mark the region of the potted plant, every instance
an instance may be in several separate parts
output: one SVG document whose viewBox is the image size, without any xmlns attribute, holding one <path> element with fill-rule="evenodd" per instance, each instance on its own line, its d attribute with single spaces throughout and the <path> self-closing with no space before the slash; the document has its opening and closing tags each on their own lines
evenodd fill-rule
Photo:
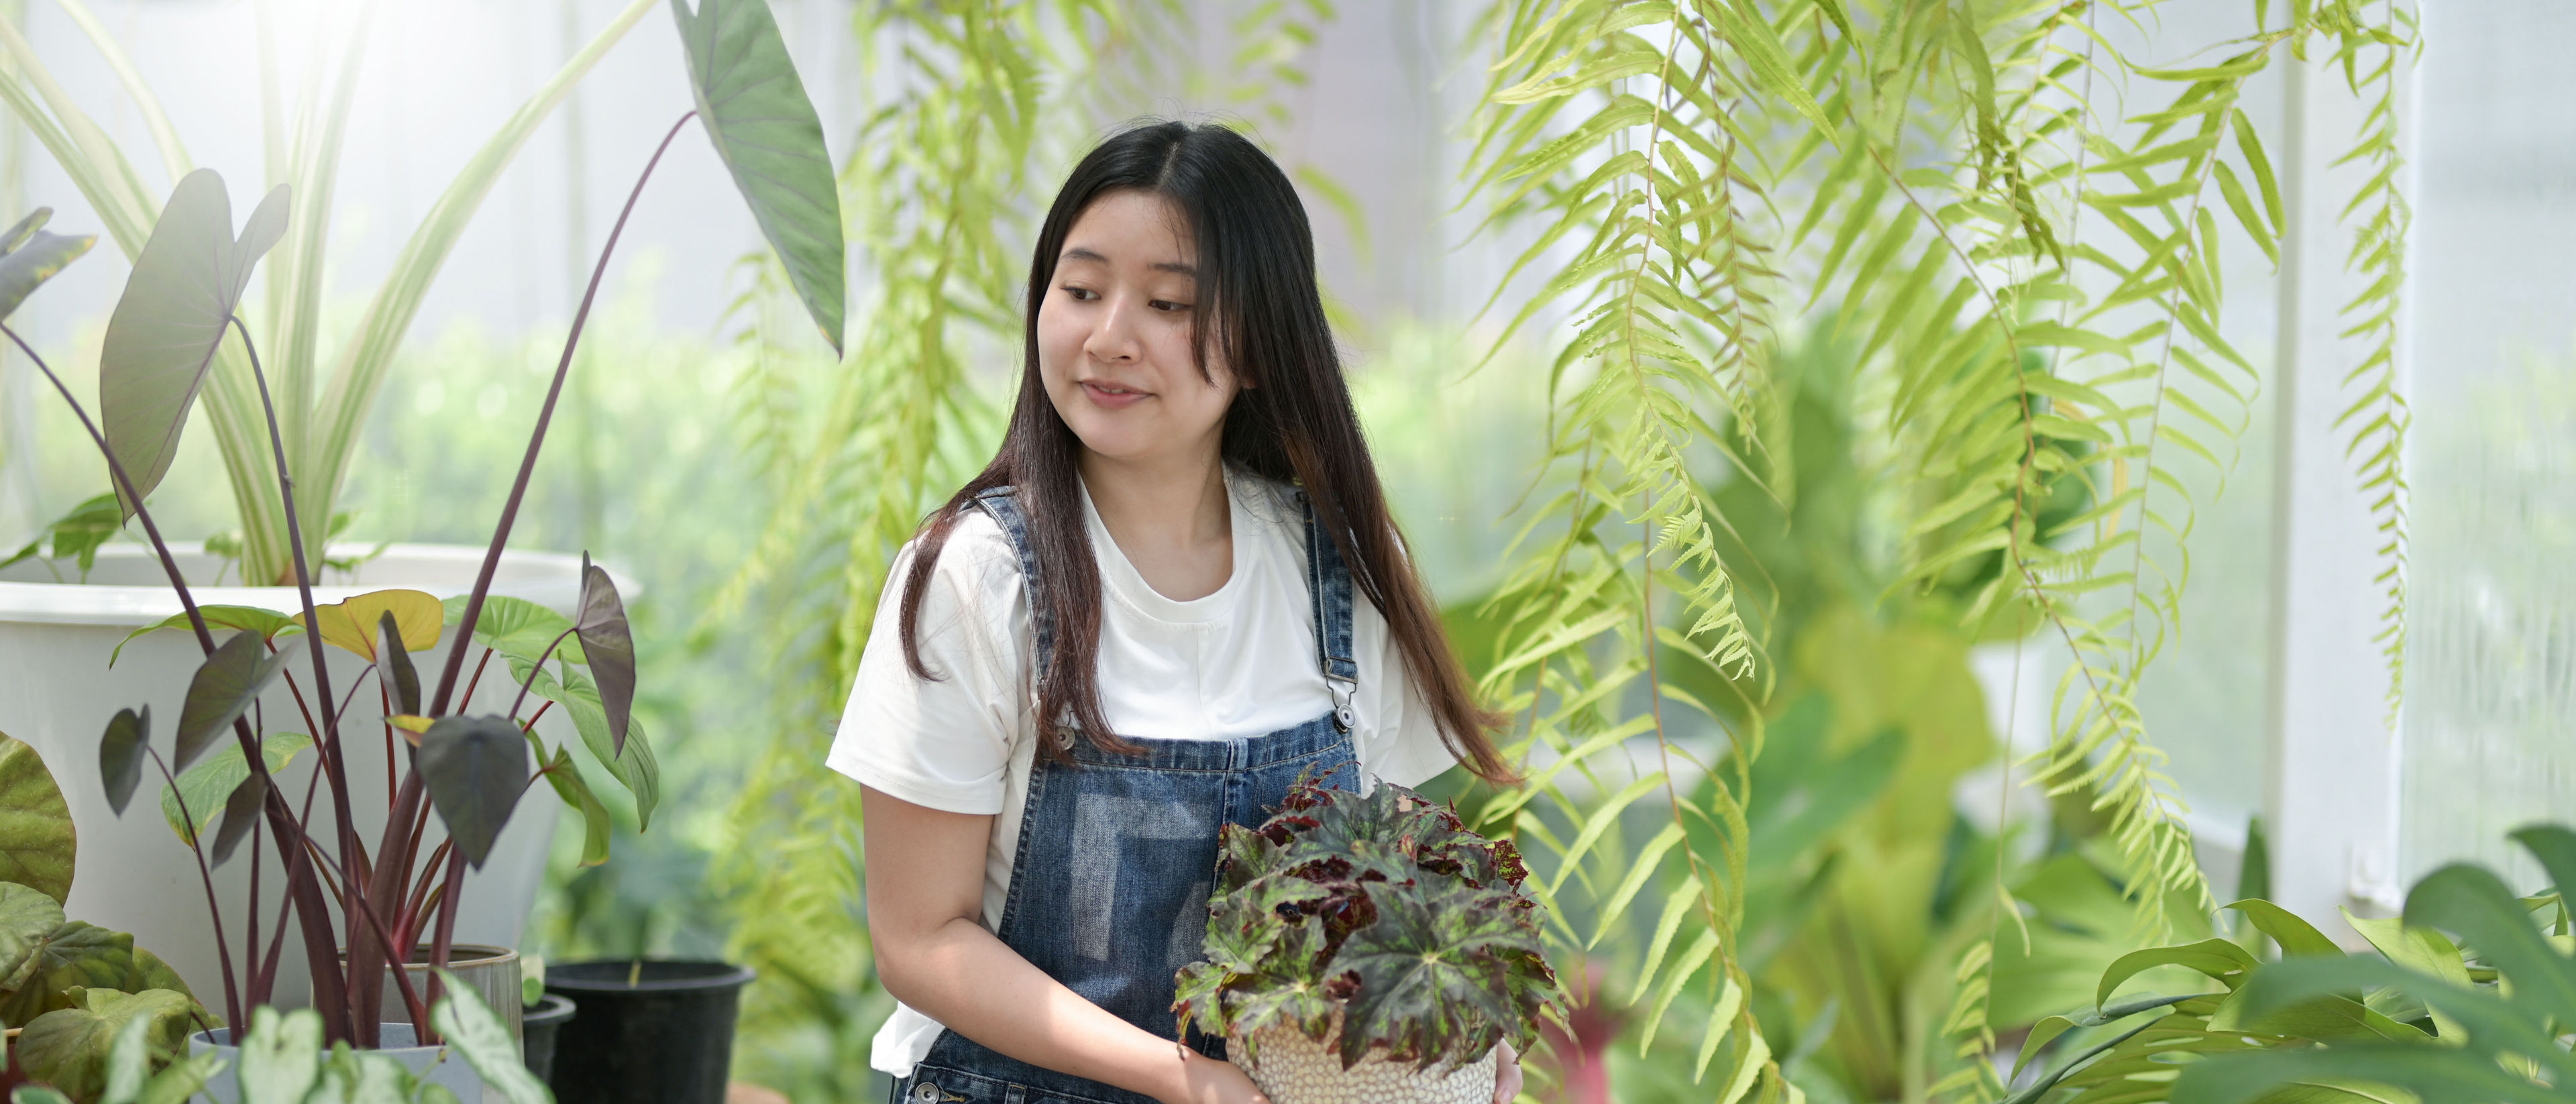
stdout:
<svg viewBox="0 0 2576 1104">
<path fill-rule="evenodd" d="M 221 178 L 204 169 L 186 176 L 152 227 L 105 337 L 98 421 L 5 321 L 35 288 L 92 243 L 43 231 L 44 210 L 0 234 L 0 334 L 25 353 L 75 414 L 104 458 L 124 516 L 139 525 L 202 653 L 168 740 L 157 740 L 149 706 L 117 710 L 96 745 L 105 804 L 121 814 L 149 765 L 175 797 L 214 935 L 228 1024 L 274 1001 L 290 913 L 296 923 L 323 1038 L 367 1050 L 396 1042 L 381 994 L 388 977 L 408 1025 L 424 1024 L 447 974 L 466 871 L 484 863 L 521 797 L 539 778 L 587 815 L 593 847 L 604 854 L 606 821 L 565 746 L 550 747 L 533 731 L 537 716 L 560 704 L 598 754 L 643 801 L 652 778 L 629 718 L 635 685 L 633 645 L 616 587 L 605 571 L 584 562 L 575 617 L 491 594 L 493 582 L 609 257 L 653 168 L 690 119 L 700 119 L 817 322 L 838 345 L 842 296 L 838 196 L 816 117 L 764 0 L 707 0 L 695 11 L 673 0 L 697 107 L 676 122 L 646 165 L 595 266 L 513 485 L 469 593 L 451 604 L 402 590 L 318 603 L 292 473 L 259 351 L 237 311 L 255 264 L 283 233 L 290 194 L 281 184 L 235 235 Z M 293 614 L 201 603 L 146 503 L 217 355 L 235 332 L 263 418 L 270 468 L 283 509 L 297 608 Z M 243 910 L 238 963 L 211 873 L 247 839 L 252 842 L 252 907 Z M 387 816 L 371 849 L 353 808 L 371 785 L 348 768 L 379 729 L 387 754 Z M 223 793 L 220 816 L 189 800 L 188 770 L 219 745 L 239 755 L 240 780 L 206 787 Z M 262 940 L 258 857 L 264 845 L 276 849 L 289 904 Z M 301 737 L 314 749 L 312 777 L 300 795 L 283 788 L 269 763 Z M 412 663 L 414 646 L 443 634 L 448 644 L 433 680 Z M 386 970 L 424 944 L 432 976 L 425 993 L 406 970 Z M 495 714 L 468 710 L 487 674 L 509 703 Z M 364 660 L 356 675 L 333 679 L 330 647 Z M 446 837 L 434 847 L 427 828 L 434 811 Z M 293 717 L 310 731 L 277 731 Z"/>
<path fill-rule="evenodd" d="M 1562 1010 L 1563 994 L 1544 956 L 1534 900 L 1520 888 L 1527 873 L 1513 845 L 1469 832 L 1453 810 L 1381 781 L 1367 795 L 1302 782 L 1258 831 L 1230 825 L 1223 831 L 1221 883 L 1212 898 L 1202 960 L 1180 971 L 1175 1008 L 1183 1028 L 1226 1037 L 1230 1054 L 1276 1104 L 1353 1100 L 1481 1104 L 1496 1091 L 1495 1044 L 1527 1048 L 1545 1010 Z"/>
<path fill-rule="evenodd" d="M 165 1104 L 185 1100 L 210 1100 L 223 1104 L 336 1104 L 357 1100 L 373 1104 L 460 1104 L 485 1098 L 480 1084 L 468 1085 L 471 1095 L 460 1095 L 455 1082 L 384 1053 L 355 1050 L 344 1042 L 325 1045 L 320 1015 L 307 1009 L 283 1013 L 264 1007 L 258 1010 L 236 1060 L 203 1051 L 178 1058 L 150 1019 L 138 1018 L 86 1027 L 81 1044 L 102 1054 L 92 1080 L 76 1088 L 37 1080 L 8 1085 L 10 1104 Z M 458 1061 L 452 1064 L 489 1083 L 508 1104 L 550 1104 L 551 1096 L 517 1061 L 516 1048 L 498 1017 L 464 984 L 452 984 L 432 1015 Z"/>
<path fill-rule="evenodd" d="M 472 589 L 483 548 L 436 545 L 380 546 L 373 557 L 335 553 L 341 493 L 377 396 L 423 299 L 500 174 L 574 87 L 656 5 L 634 0 L 496 129 L 446 186 L 377 285 L 354 329 L 322 326 L 321 293 L 346 275 L 326 272 L 341 140 L 357 90 L 366 18 L 351 18 L 340 64 L 313 68 L 299 108 L 262 117 L 279 171 L 296 182 L 264 261 L 265 300 L 237 312 L 244 340 L 217 342 L 199 405 L 216 443 L 240 527 L 206 542 L 166 541 L 202 604 L 292 611 L 300 602 L 265 410 L 272 404 L 294 489 L 308 581 L 352 584 L 316 588 L 324 603 L 391 586 L 456 598 Z M 45 529 L 46 555 L 1 554 L 0 646 L 25 678 L 0 697 L 0 725 L 58 761 L 86 753 L 97 732 L 97 700 L 146 701 L 157 688 L 186 686 L 204 653 L 175 633 L 134 642 L 112 669 L 104 660 L 130 630 L 183 614 L 150 547 L 105 541 L 131 523 L 103 472 L 97 495 Z M 0 27 L 0 95 L 97 213 L 112 244 L 139 261 L 164 204 L 135 169 L 157 159 L 172 181 L 194 168 L 186 143 L 123 48 L 79 0 L 58 5 L 119 76 L 153 148 L 122 148 L 52 73 L 64 54 L 28 43 L 15 27 Z M 193 859 L 144 821 L 116 822 L 99 787 L 75 785 L 67 796 L 94 852 L 134 876 L 84 885 L 74 910 L 147 939 L 204 988 L 220 969 L 210 931 L 161 899 L 166 886 L 198 878 Z M 472 941 L 514 945 L 539 888 L 559 801 L 543 787 L 472 882 L 458 927 Z M 511 550 L 492 590 L 570 611 L 582 583 L 579 557 Z M 376 837 L 392 794 L 365 786 L 349 797 L 363 836 Z M 237 865 L 213 874 L 226 900 L 248 893 L 248 872 Z M 274 388 L 254 387 L 248 359 L 254 334 Z M 147 489 L 173 454 L 163 450 L 133 473 Z M 333 659 L 337 686 L 355 681 L 359 667 Z M 359 773 L 384 769 L 354 747 Z M 284 984 L 300 990 L 301 970 L 290 959 Z"/>
<path fill-rule="evenodd" d="M 2134 951 L 2114 962 L 2102 976 L 2094 1008 L 2038 1021 L 2021 1049 L 2005 1103 L 2241 1104 L 2261 1100 L 2571 1100 L 2576 1071 L 2569 1030 L 2576 1021 L 2576 962 L 2567 889 L 2576 882 L 2576 832 L 2560 824 L 2534 824 L 2510 833 L 2553 883 L 2547 892 L 2522 897 L 2492 871 L 2471 863 L 2446 864 L 2415 883 L 2398 918 L 2344 917 L 2376 954 L 2353 954 L 2289 910 L 2255 896 L 2225 906 L 2243 916 L 2244 935 Z M 2205 991 L 2111 1000 L 2123 982 L 2158 966 L 2200 973 Z"/>
<path fill-rule="evenodd" d="M 6 1061 L 0 1061 L 0 1089 L 9 1088 L 12 1077 L 49 1085 L 84 1104 L 96 1098 L 106 1080 L 112 1036 L 137 1023 L 167 1051 L 175 1048 L 189 1025 L 212 1018 L 170 966 L 127 935 L 66 917 L 63 904 L 75 879 L 77 840 L 60 788 L 39 755 L 27 745 L 0 733 L 0 1028 L 6 1035 Z"/>
<path fill-rule="evenodd" d="M 726 1100 L 740 990 L 755 977 L 750 968 L 722 962 L 642 959 L 626 959 L 552 964 L 543 984 L 553 998 L 570 998 L 579 1013 L 557 1031 L 548 1079 L 563 1104 L 613 1104 L 648 1099 L 668 1104 L 721 1104 Z"/>
</svg>

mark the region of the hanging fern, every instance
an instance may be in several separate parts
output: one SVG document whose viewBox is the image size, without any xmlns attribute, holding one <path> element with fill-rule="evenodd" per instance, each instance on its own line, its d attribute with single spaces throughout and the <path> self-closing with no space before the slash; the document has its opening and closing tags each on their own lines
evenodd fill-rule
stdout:
<svg viewBox="0 0 2576 1104">
<path fill-rule="evenodd" d="M 800 675 L 778 697 L 797 704 L 753 767 L 728 824 L 736 839 L 762 843 L 722 848 L 715 878 L 738 908 L 731 952 L 762 971 L 744 1022 L 748 1033 L 822 1030 L 827 1039 L 758 1049 L 814 1068 L 780 1071 L 831 1099 L 856 1099 L 867 1088 L 866 1034 L 892 1005 L 876 988 L 864 928 L 858 789 L 819 770 L 893 556 L 926 511 L 975 468 L 998 435 L 999 415 L 969 375 L 970 354 L 1016 347 L 1023 244 L 1011 231 L 1034 222 L 1035 175 L 1061 152 L 1045 145 L 1068 111 L 1042 75 L 1080 75 L 1100 26 L 1117 27 L 1111 8 L 1088 0 L 922 0 L 859 7 L 851 18 L 873 94 L 841 175 L 843 201 L 866 275 L 850 357 L 820 374 L 799 351 L 766 347 L 766 327 L 755 327 L 751 340 L 764 346 L 741 396 L 741 420 L 780 485 L 780 503 L 756 546 L 707 616 L 710 625 L 738 616 L 757 595 L 796 594 L 777 608 L 812 613 L 769 626 L 766 635 Z M 756 311 L 775 274 L 756 264 L 744 307 Z"/>
<path fill-rule="evenodd" d="M 2399 187 L 2403 161 L 2398 142 L 2397 65 L 2401 56 L 2419 46 L 2413 12 L 2387 0 L 2382 21 L 2372 23 L 2358 0 L 2349 0 L 2317 15 L 2321 26 L 2337 37 L 2336 61 L 2343 66 L 2350 92 L 2369 105 L 2352 148 L 2337 162 L 2362 164 L 2370 173 L 2343 212 L 2355 235 L 2347 264 L 2368 283 L 2341 311 L 2352 323 L 2342 336 L 2367 338 L 2371 345 L 2344 381 L 2347 392 L 2358 392 L 2333 424 L 2353 434 L 2346 453 L 2356 459 L 2362 490 L 2369 495 L 2372 520 L 2384 543 L 2374 551 L 2383 564 L 2376 581 L 2384 596 L 2377 637 L 2389 673 L 2388 723 L 2393 728 L 2404 688 L 2408 485 L 2404 468 L 2404 442 L 2412 417 L 2397 378 L 2399 295 L 2405 281 L 2405 249 L 2412 214 Z"/>
<path fill-rule="evenodd" d="M 1770 26 L 1719 5 L 1522 0 L 1496 6 L 1499 56 L 1469 171 L 1473 195 L 1488 201 L 1492 221 L 1528 224 L 1536 234 L 1502 278 L 1496 297 L 1524 271 L 1550 274 L 1512 314 L 1503 339 L 1554 313 L 1569 316 L 1572 332 L 1553 364 L 1548 468 L 1564 486 L 1517 545 L 1516 567 L 1490 604 L 1504 641 L 1485 688 L 1527 728 L 1512 751 L 1534 765 L 1529 786 L 1488 801 L 1479 820 L 1554 859 L 1555 875 L 1541 883 L 1564 942 L 1587 949 L 1609 934 L 1669 859 L 1681 887 L 1668 893 L 1629 999 L 1649 1007 L 1641 1047 L 1686 990 L 1705 1003 L 1708 1018 L 1695 1043 L 1695 1076 L 1715 1071 L 1722 1101 L 1790 1092 L 1745 998 L 1751 987 L 1732 950 L 1742 911 L 1749 767 L 1761 740 L 1757 717 L 1712 765 L 1681 742 L 1665 701 L 1697 704 L 1659 669 L 1669 656 L 1707 663 L 1738 680 L 1756 674 L 1758 645 L 1736 605 L 1734 582 L 1718 552 L 1718 516 L 1701 469 L 1727 421 L 1750 425 L 1760 390 L 1756 360 L 1771 336 L 1774 222 L 1765 218 L 1771 172 L 1759 162 L 1755 100 L 1783 100 L 1820 125 L 1825 117 L 1795 77 Z M 1620 815 L 1649 797 L 1668 809 L 1667 823 L 1626 863 L 1618 837 Z M 1573 930 L 1558 896 L 1579 879 L 1591 898 L 1591 932 Z M 1628 767 L 1623 745 L 1651 736 L 1656 770 Z M 1687 621 L 1658 624 L 1659 586 Z M 1559 839 L 1551 821 L 1574 828 L 1572 841 Z"/>
<path fill-rule="evenodd" d="M 1666 861 L 1677 867 L 1632 997 L 1659 1017 L 1692 972 L 1734 1023 L 1711 1023 L 1702 1055 L 1732 1032 L 1730 1095 L 1759 1046 L 1740 1002 L 1728 906 L 1743 865 L 1744 764 L 1760 750 L 1759 719 L 1737 734 L 1699 803 L 1656 774 L 1627 782 L 1628 738 L 1652 735 L 1663 760 L 1678 753 L 1662 705 L 1689 699 L 1654 678 L 1658 654 L 1695 653 L 1722 667 L 1761 704 L 1761 642 L 1744 628 L 1695 461 L 1725 449 L 1716 425 L 1758 426 L 1769 335 L 1814 309 L 1861 351 L 1857 379 L 1909 485 L 1902 494 L 1904 585 L 1967 590 L 1965 624 L 2030 623 L 2069 660 L 2055 692 L 2050 745 L 2021 766 L 2052 793 L 2090 801 L 2124 862 L 2142 931 L 2162 931 L 2169 907 L 2208 908 L 2180 800 L 2136 703 L 2141 678 L 2179 630 L 2201 470 L 2224 485 L 2262 380 L 2221 334 L 2220 241 L 2240 235 L 2274 256 L 2284 212 L 2268 156 L 2238 100 L 2277 56 L 2332 36 L 2356 87 L 2383 93 L 2352 158 L 2372 162 L 2352 265 L 2375 277 L 2356 328 L 2389 348 L 2405 209 L 2396 187 L 2390 66 L 2351 68 L 2361 51 L 2402 49 L 2412 23 L 2397 12 L 2374 24 L 2353 3 L 2297 4 L 2250 35 L 2164 66 L 2114 46 L 2101 23 L 2150 23 L 2154 1 L 1985 3 L 1876 0 L 1500 0 L 1489 17 L 1498 58 L 1469 180 L 1532 243 L 1496 287 L 1498 301 L 1525 271 L 1549 277 L 1511 312 L 1507 335 L 1564 319 L 1550 458 L 1572 487 L 1537 511 L 1495 614 L 1512 628 L 1490 688 L 1524 715 L 1538 785 L 1490 806 L 1563 862 L 1549 892 L 1581 879 L 1599 903 L 1597 942 Z M 2402 601 L 2404 412 L 2384 352 L 2355 373 L 2352 429 L 2388 544 L 2390 609 Z M 1962 1049 L 1942 1094 L 1991 1095 L 1990 939 L 1968 949 L 1945 1031 Z M 1676 819 L 1620 880 L 1596 852 L 1622 808 L 1659 789 Z M 1691 631 L 1657 630 L 1654 588 L 1670 578 Z M 1753 439 L 1729 459 L 1737 478 L 1760 480 L 1771 443 Z M 1543 798 L 1580 830 L 1569 845 L 1524 812 Z M 2089 505 L 2070 518 L 2044 512 L 2073 487 Z M 1668 951 L 1697 910 L 1696 942 L 1677 960 Z M 1577 800 L 1556 785 L 1578 776 L 1595 791 Z M 1998 921 L 2020 912 L 1998 881 Z"/>
</svg>

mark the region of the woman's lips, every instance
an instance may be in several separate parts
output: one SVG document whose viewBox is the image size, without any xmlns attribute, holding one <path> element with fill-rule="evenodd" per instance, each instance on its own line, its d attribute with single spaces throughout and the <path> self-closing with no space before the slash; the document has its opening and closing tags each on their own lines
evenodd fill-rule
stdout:
<svg viewBox="0 0 2576 1104">
<path fill-rule="evenodd" d="M 1108 409 L 1123 409 L 1150 397 L 1150 393 L 1119 388 L 1090 381 L 1081 381 L 1081 386 L 1088 398 L 1095 404 Z"/>
</svg>

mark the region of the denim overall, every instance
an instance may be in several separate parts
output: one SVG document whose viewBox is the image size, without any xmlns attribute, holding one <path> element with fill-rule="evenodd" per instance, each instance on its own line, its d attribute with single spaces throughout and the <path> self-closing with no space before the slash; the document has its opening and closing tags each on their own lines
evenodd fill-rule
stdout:
<svg viewBox="0 0 2576 1104">
<path fill-rule="evenodd" d="M 1352 584 L 1334 542 L 1321 531 L 1307 506 L 1308 576 L 1319 662 L 1336 708 L 1295 726 L 1241 740 L 1142 740 L 1142 757 L 1100 751 L 1086 741 L 1069 742 L 1070 765 L 1038 757 L 1032 767 L 1014 866 L 998 937 L 1025 959 L 1088 1000 L 1156 1036 L 1175 1039 L 1175 972 L 1199 958 L 1224 823 L 1258 827 L 1302 774 L 1333 775 L 1328 784 L 1352 785 L 1351 702 L 1358 674 L 1352 646 Z M 912 1075 L 895 1082 L 894 1104 L 1156 1104 L 1144 1095 L 1020 1062 L 944 1029 Z M 977 504 L 997 521 L 1016 548 L 1033 616 L 1039 679 L 1043 679 L 1052 631 L 1024 514 L 1008 487 L 981 494 Z M 1224 1040 L 1192 1033 L 1190 1045 L 1213 1057 L 1224 1057 Z"/>
</svg>

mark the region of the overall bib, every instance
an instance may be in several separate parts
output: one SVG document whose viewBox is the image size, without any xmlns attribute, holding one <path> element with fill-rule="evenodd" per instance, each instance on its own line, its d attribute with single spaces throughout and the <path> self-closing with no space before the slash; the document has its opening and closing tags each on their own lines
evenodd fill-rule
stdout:
<svg viewBox="0 0 2576 1104">
<path fill-rule="evenodd" d="M 1307 570 L 1318 661 L 1336 708 L 1292 727 L 1241 740 L 1142 740 L 1142 757 L 1103 752 L 1082 740 L 1070 744 L 1071 763 L 1034 761 L 998 938 L 1052 978 L 1131 1024 L 1166 1039 L 1175 1039 L 1175 972 L 1200 957 L 1210 892 L 1216 883 L 1221 825 L 1258 826 L 1305 772 L 1342 787 L 1356 786 L 1350 706 L 1358 672 L 1352 648 L 1352 583 L 1334 542 L 1320 530 L 1310 505 L 1306 510 Z M 1020 1062 L 944 1029 L 912 1074 L 894 1085 L 894 1104 L 1156 1104 L 1144 1095 Z M 1053 631 L 1024 515 L 1009 487 L 979 495 L 978 504 L 999 523 L 1016 550 L 1032 610 L 1038 678 L 1043 679 Z M 1224 1057 L 1224 1040 L 1192 1033 L 1190 1045 L 1213 1057 Z"/>
</svg>

